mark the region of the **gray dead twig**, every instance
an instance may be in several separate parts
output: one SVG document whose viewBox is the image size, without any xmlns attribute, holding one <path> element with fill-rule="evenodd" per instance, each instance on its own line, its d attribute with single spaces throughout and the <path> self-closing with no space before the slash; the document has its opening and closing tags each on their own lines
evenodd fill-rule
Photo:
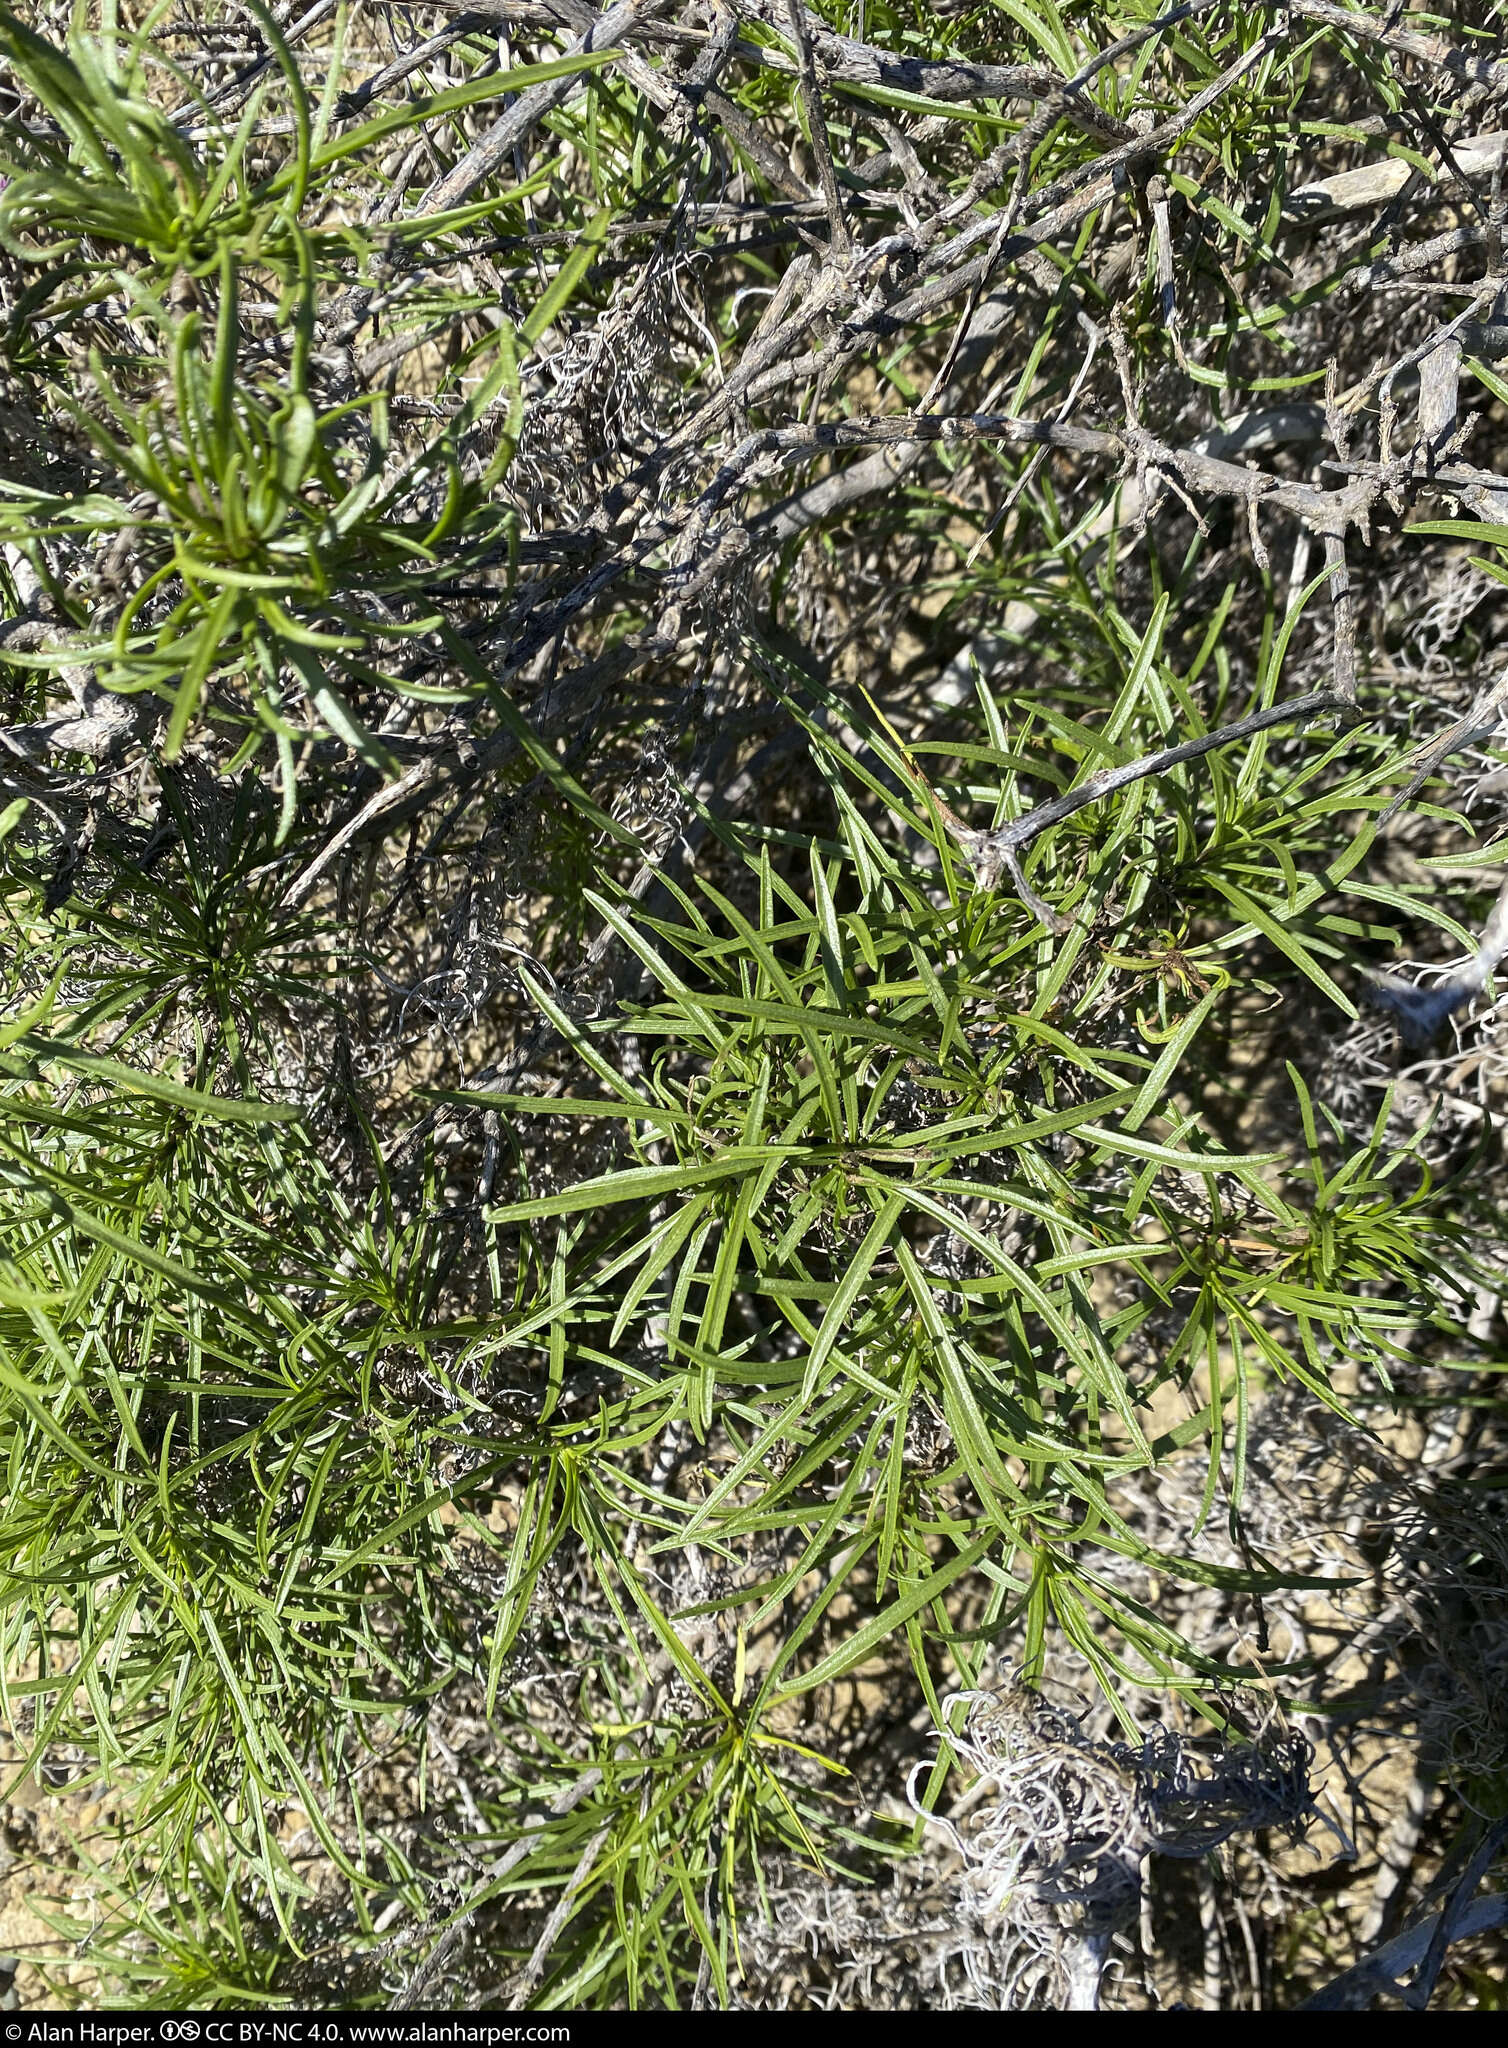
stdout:
<svg viewBox="0 0 1508 2048">
<path fill-rule="evenodd" d="M 1418 1923 L 1352 1967 L 1302 2003 L 1297 2011 L 1365 2011 L 1379 1995 L 1395 1997 L 1413 2011 L 1427 2010 L 1450 1946 L 1508 1924 L 1508 1892 L 1474 1896 L 1508 1838 L 1508 1822 L 1489 1829 L 1442 1912 Z M 1418 1972 L 1410 1984 L 1402 1981 L 1410 1971 Z"/>
<path fill-rule="evenodd" d="M 1348 712 L 1351 702 L 1332 690 L 1323 690 L 1267 708 L 1215 731 L 1091 775 L 1079 786 L 990 833 L 968 827 L 932 794 L 949 831 L 965 853 L 980 888 L 996 888 L 1003 872 L 1009 874 L 1021 898 L 1050 930 L 1061 934 L 1072 927 L 1073 920 L 1052 910 L 1028 885 L 1020 861 L 1021 852 L 1045 831 L 1118 790 L 1282 724 L 1302 722 L 1329 711 Z"/>
<path fill-rule="evenodd" d="M 547 1829 L 550 1820 L 565 1818 L 602 1783 L 602 1770 L 592 1767 L 549 1802 L 544 1814 L 532 1828 L 526 1828 L 508 1850 L 490 1867 L 467 1908 L 452 1921 L 406 1986 L 389 2002 L 389 2010 L 410 2010 L 422 2003 L 437 1986 L 447 1966 L 460 1947 L 492 1888 L 498 1887 L 537 1845 L 537 1837 Z"/>
<path fill-rule="evenodd" d="M 409 218 L 442 213 L 462 203 L 488 176 L 508 162 L 516 148 L 548 114 L 585 88 L 585 75 L 577 73 L 540 84 L 522 94 L 467 154 L 430 188 L 410 212 Z M 623 0 L 599 18 L 574 41 L 566 55 L 612 50 L 658 10 L 664 0 Z"/>
</svg>

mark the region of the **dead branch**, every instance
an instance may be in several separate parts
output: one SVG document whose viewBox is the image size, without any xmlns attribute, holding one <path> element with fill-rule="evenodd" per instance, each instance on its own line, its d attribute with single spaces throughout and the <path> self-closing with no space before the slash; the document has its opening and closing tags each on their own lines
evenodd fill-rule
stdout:
<svg viewBox="0 0 1508 2048">
<path fill-rule="evenodd" d="M 937 804 L 948 830 L 966 855 L 980 888 L 995 889 L 1003 872 L 1010 875 L 1018 893 L 1043 923 L 1059 934 L 1071 928 L 1073 920 L 1051 910 L 1027 884 L 1020 863 L 1020 853 L 1040 835 L 1090 805 L 1135 782 L 1156 775 L 1281 724 L 1303 722 L 1327 712 L 1350 710 L 1350 701 L 1336 691 L 1322 690 L 1258 711 L 1213 732 L 1093 774 L 1075 788 L 1031 810 L 1022 817 L 988 833 L 968 827 L 945 806 Z"/>
</svg>

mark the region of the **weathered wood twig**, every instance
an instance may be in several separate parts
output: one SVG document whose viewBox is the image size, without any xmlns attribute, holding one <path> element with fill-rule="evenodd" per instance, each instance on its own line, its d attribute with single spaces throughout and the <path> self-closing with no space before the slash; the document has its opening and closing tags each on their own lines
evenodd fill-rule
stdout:
<svg viewBox="0 0 1508 2048">
<path fill-rule="evenodd" d="M 1019 856 L 1035 839 L 1083 809 L 1132 784 L 1282 724 L 1303 722 L 1329 711 L 1350 711 L 1349 702 L 1332 690 L 1320 690 L 1264 709 L 1209 733 L 1090 775 L 1083 783 L 992 832 L 968 827 L 945 805 L 937 804 L 945 823 L 969 861 L 979 886 L 992 889 L 1007 872 L 1020 897 L 1049 929 L 1061 934 L 1071 928 L 1074 920 L 1051 909 L 1028 885 Z"/>
</svg>

